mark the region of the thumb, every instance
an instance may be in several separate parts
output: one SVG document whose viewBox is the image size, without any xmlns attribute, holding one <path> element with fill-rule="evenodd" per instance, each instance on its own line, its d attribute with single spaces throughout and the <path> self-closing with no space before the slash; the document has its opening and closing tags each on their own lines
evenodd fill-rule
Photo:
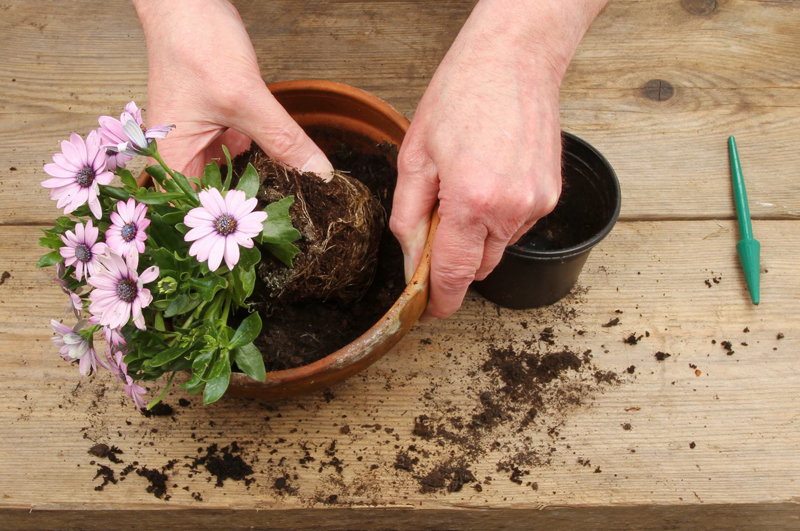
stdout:
<svg viewBox="0 0 800 531">
<path fill-rule="evenodd" d="M 436 166 L 427 154 L 421 142 L 417 141 L 413 123 L 398 154 L 398 178 L 393 201 L 390 228 L 400 242 L 404 256 L 405 280 L 409 281 L 420 262 L 429 231 L 431 214 L 438 198 L 439 186 Z"/>
<path fill-rule="evenodd" d="M 269 156 L 287 165 L 298 169 L 303 172 L 316 173 L 326 180 L 332 178 L 333 167 L 326 156 L 280 104 L 264 85 L 257 89 L 238 110 L 233 123 L 228 125 L 245 134 L 258 144 Z"/>
</svg>

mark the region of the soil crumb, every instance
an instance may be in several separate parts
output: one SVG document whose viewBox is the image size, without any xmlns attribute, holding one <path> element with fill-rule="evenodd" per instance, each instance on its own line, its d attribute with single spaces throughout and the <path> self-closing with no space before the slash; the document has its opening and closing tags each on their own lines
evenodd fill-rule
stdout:
<svg viewBox="0 0 800 531">
<path fill-rule="evenodd" d="M 671 355 L 671 354 L 660 351 L 654 355 L 657 361 L 663 361 L 672 356 Z"/>
<path fill-rule="evenodd" d="M 124 462 L 116 456 L 124 452 L 116 446 L 112 446 L 102 443 L 98 443 L 90 448 L 88 451 L 89 454 L 99 458 L 106 458 L 113 463 L 118 464 Z"/>
<path fill-rule="evenodd" d="M 102 479 L 102 483 L 94 487 L 94 491 L 103 491 L 106 485 L 110 484 L 117 484 L 118 479 L 116 479 L 114 470 L 104 465 L 98 465 L 98 469 L 93 479 L 97 479 L 98 477 Z"/>
<path fill-rule="evenodd" d="M 220 451 L 217 444 L 215 443 L 207 447 L 205 454 L 198 457 L 193 461 L 190 467 L 194 469 L 203 464 L 206 469 L 212 476 L 216 478 L 216 487 L 222 487 L 225 480 L 230 479 L 237 481 L 242 481 L 248 486 L 255 480 L 250 477 L 254 472 L 253 468 L 247 463 L 244 460 L 240 454 L 241 450 L 237 442 L 233 442 L 228 446 L 223 447 Z"/>
<path fill-rule="evenodd" d="M 146 479 L 149 483 L 146 489 L 147 492 L 152 494 L 159 499 L 169 500 L 170 496 L 166 495 L 167 491 L 167 481 L 170 477 L 162 471 L 155 469 L 148 468 L 144 466 L 136 470 L 136 474 Z"/>
<path fill-rule="evenodd" d="M 153 417 L 173 416 L 175 410 L 169 405 L 163 402 L 160 402 L 150 409 L 144 408 L 141 411 L 142 415 L 148 418 Z"/>
</svg>

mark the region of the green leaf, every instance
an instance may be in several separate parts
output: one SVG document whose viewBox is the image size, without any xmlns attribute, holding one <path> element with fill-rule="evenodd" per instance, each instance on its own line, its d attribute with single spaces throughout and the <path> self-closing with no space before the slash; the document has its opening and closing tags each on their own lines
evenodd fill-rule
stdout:
<svg viewBox="0 0 800 531">
<path fill-rule="evenodd" d="M 162 270 L 175 270 L 179 268 L 173 252 L 165 248 L 156 248 L 154 249 L 149 249 L 148 252 L 155 264 Z"/>
<path fill-rule="evenodd" d="M 185 197 L 182 192 L 158 192 L 151 190 L 140 188 L 136 195 L 133 196 L 136 201 L 149 205 L 160 205 L 167 204 L 178 199 L 181 199 Z"/>
<path fill-rule="evenodd" d="M 101 195 L 105 195 L 114 199 L 125 201 L 130 198 L 130 194 L 122 188 L 118 187 L 103 185 L 98 185 Z"/>
<path fill-rule="evenodd" d="M 163 222 L 169 225 L 177 225 L 178 223 L 182 223 L 186 212 L 179 210 L 160 215 Z"/>
<path fill-rule="evenodd" d="M 203 186 L 209 188 L 215 188 L 221 191 L 222 187 L 221 175 L 217 161 L 213 161 L 206 165 L 203 176 L 202 181 Z"/>
<path fill-rule="evenodd" d="M 200 204 L 197 192 L 194 189 L 187 179 L 183 174 L 174 171 L 173 174 L 174 174 L 173 179 L 177 184 L 190 201 L 196 206 Z"/>
<path fill-rule="evenodd" d="M 157 165 L 152 165 L 145 168 L 146 173 L 150 175 L 157 183 L 163 186 L 163 184 L 167 179 L 167 174 L 165 169 L 161 165 L 155 164 Z"/>
<path fill-rule="evenodd" d="M 166 328 L 164 320 L 164 315 L 160 312 L 156 311 L 154 318 L 154 326 L 157 331 L 164 332 L 166 331 Z"/>
<path fill-rule="evenodd" d="M 237 305 L 244 306 L 244 302 L 252 294 L 255 284 L 256 276 L 253 266 L 249 269 L 245 270 L 237 269 L 232 278 L 235 295 L 234 299 Z"/>
<path fill-rule="evenodd" d="M 301 234 L 292 224 L 289 210 L 294 202 L 294 196 L 289 196 L 270 204 L 265 209 L 268 215 L 267 219 L 263 223 L 263 228 L 258 240 L 262 243 L 268 243 L 281 244 L 294 242 L 301 238 Z"/>
<path fill-rule="evenodd" d="M 260 184 L 260 179 L 256 169 L 249 162 L 247 168 L 240 178 L 236 188 L 238 190 L 244 191 L 248 199 L 256 196 L 258 192 Z"/>
<path fill-rule="evenodd" d="M 52 266 L 55 265 L 62 260 L 62 256 L 61 256 L 59 251 L 54 251 L 41 257 L 37 264 L 39 268 Z"/>
<path fill-rule="evenodd" d="M 164 317 L 172 317 L 176 315 L 181 315 L 187 313 L 197 307 L 201 302 L 201 298 L 192 298 L 184 294 L 180 294 L 171 303 L 164 313 Z"/>
<path fill-rule="evenodd" d="M 160 247 L 173 250 L 180 250 L 184 248 L 188 245 L 178 231 L 173 226 L 162 221 L 160 216 L 153 214 L 151 217 L 151 224 L 148 230 L 149 234 Z"/>
<path fill-rule="evenodd" d="M 57 250 L 64 246 L 63 242 L 58 234 L 51 233 L 50 231 L 42 231 L 46 234 L 39 239 L 39 246 L 45 247 Z"/>
<path fill-rule="evenodd" d="M 213 299 L 216 292 L 227 287 L 228 283 L 225 279 L 217 275 L 212 274 L 207 276 L 199 278 L 190 278 L 189 283 L 200 296 L 209 303 Z"/>
<path fill-rule="evenodd" d="M 229 151 L 225 145 L 222 145 L 222 149 L 226 157 L 227 173 L 225 180 L 222 186 L 222 190 L 228 190 L 232 182 L 233 172 L 233 168 L 231 158 Z"/>
<path fill-rule="evenodd" d="M 240 259 L 236 266 L 244 270 L 248 269 L 261 262 L 261 254 L 257 247 L 249 248 L 240 247 Z"/>
<path fill-rule="evenodd" d="M 258 312 L 251 314 L 241 322 L 234 335 L 227 346 L 232 349 L 244 346 L 253 341 L 260 334 L 262 326 L 262 322 Z"/>
<path fill-rule="evenodd" d="M 291 243 L 279 244 L 266 243 L 262 246 L 288 267 L 293 268 L 293 259 L 300 251 L 300 249 Z"/>
<path fill-rule="evenodd" d="M 233 356 L 233 360 L 240 369 L 251 378 L 260 382 L 264 382 L 266 378 L 266 372 L 264 362 L 260 351 L 253 343 L 249 343 L 232 351 Z"/>
<path fill-rule="evenodd" d="M 203 394 L 203 404 L 207 405 L 215 402 L 224 395 L 229 385 L 230 379 L 230 365 L 228 365 L 228 371 L 216 378 L 207 382 Z"/>
<path fill-rule="evenodd" d="M 129 193 L 136 193 L 139 188 L 137 181 L 129 170 L 122 168 L 124 169 L 118 169 L 116 173 L 118 174 L 124 186 L 125 191 Z"/>
<path fill-rule="evenodd" d="M 210 365 L 207 374 L 202 378 L 206 381 L 210 381 L 218 377 L 226 372 L 230 373 L 231 368 L 231 364 L 229 352 L 227 350 L 223 350 Z"/>
<path fill-rule="evenodd" d="M 180 346 L 172 347 L 162 351 L 150 360 L 150 365 L 154 367 L 159 367 L 168 363 L 176 359 L 189 350 L 191 344 L 186 346 Z"/>
</svg>

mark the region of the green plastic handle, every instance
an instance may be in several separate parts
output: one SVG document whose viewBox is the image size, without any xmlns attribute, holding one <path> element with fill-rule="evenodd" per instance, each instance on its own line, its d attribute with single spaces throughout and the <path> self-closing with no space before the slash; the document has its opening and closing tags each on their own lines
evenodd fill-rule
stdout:
<svg viewBox="0 0 800 531">
<path fill-rule="evenodd" d="M 728 140 L 730 155 L 731 170 L 733 182 L 734 197 L 740 230 L 741 240 L 753 239 L 753 234 L 749 208 L 747 194 L 735 139 L 732 135 Z"/>
</svg>

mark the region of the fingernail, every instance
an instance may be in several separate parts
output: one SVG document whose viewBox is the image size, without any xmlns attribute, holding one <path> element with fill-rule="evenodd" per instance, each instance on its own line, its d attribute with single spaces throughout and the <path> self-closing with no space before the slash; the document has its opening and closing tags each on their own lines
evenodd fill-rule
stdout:
<svg viewBox="0 0 800 531">
<path fill-rule="evenodd" d="M 334 168 L 325 156 L 321 153 L 316 153 L 306 162 L 300 170 L 304 173 L 309 172 L 319 175 L 324 180 L 329 182 L 332 177 Z"/>
<path fill-rule="evenodd" d="M 406 283 L 409 283 L 414 274 L 412 260 L 410 256 L 404 254 L 404 269 L 405 279 Z"/>
</svg>

